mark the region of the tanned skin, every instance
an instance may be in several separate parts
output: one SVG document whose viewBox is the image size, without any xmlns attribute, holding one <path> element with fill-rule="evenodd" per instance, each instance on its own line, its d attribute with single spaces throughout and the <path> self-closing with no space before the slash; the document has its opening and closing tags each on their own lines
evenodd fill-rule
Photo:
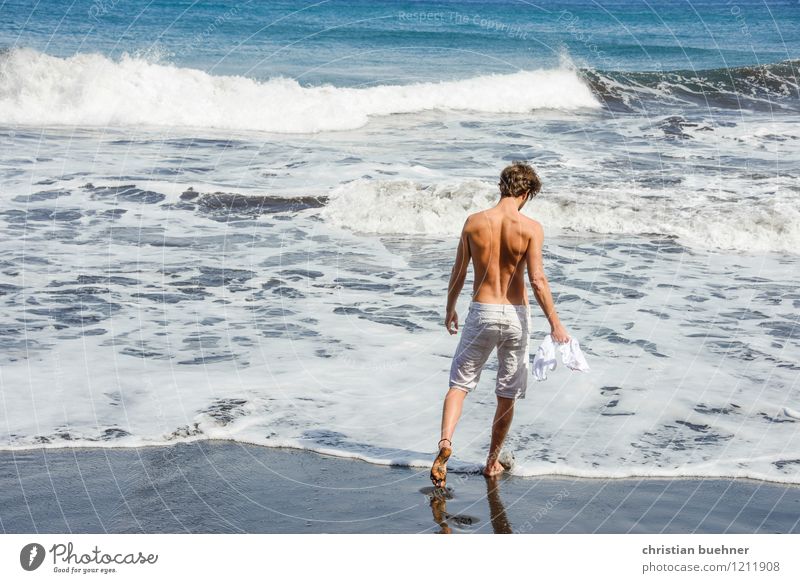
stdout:
<svg viewBox="0 0 800 583">
<path fill-rule="evenodd" d="M 544 272 L 542 254 L 544 235 L 542 225 L 519 212 L 529 198 L 526 192 L 521 195 L 501 197 L 499 202 L 492 208 L 470 215 L 463 226 L 449 283 L 444 325 L 451 335 L 458 333 L 459 321 L 455 306 L 464 285 L 470 263 L 475 271 L 472 301 L 483 303 L 525 305 L 529 304 L 525 275 L 526 271 L 535 298 L 550 325 L 554 342 L 568 342 L 570 338 L 558 317 L 547 278 Z M 446 440 L 447 446 L 441 447 L 431 470 L 431 480 L 436 488 L 445 488 L 446 464 L 452 452 L 451 440 L 462 411 L 463 402 L 467 392 L 452 386 L 445 397 L 442 418 L 440 447 Z M 490 447 L 484 472 L 487 477 L 496 477 L 506 469 L 498 461 L 502 445 L 509 430 L 513 416 L 514 400 L 498 396 Z"/>
</svg>

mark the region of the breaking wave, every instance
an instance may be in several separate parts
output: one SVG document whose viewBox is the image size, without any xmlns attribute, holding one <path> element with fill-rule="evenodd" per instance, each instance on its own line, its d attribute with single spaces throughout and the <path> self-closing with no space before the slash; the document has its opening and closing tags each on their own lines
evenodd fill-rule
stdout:
<svg viewBox="0 0 800 583">
<path fill-rule="evenodd" d="M 293 79 L 281 77 L 261 81 L 241 76 L 215 76 L 199 70 L 152 62 L 143 58 L 127 56 L 115 61 L 99 54 L 79 54 L 66 58 L 55 57 L 30 49 L 14 49 L 0 52 L 0 124 L 73 125 L 82 127 L 133 126 L 189 127 L 298 133 L 353 129 L 365 125 L 371 116 L 420 112 L 428 110 L 465 110 L 493 113 L 523 113 L 538 109 L 571 110 L 602 107 L 576 69 L 567 68 L 543 69 L 500 75 L 485 75 L 462 80 L 352 88 L 329 85 L 303 86 Z"/>
<path fill-rule="evenodd" d="M 800 77 L 798 71 L 800 60 L 788 60 L 780 63 L 694 71 L 642 72 L 617 72 L 586 70 L 581 72 L 597 97 L 610 108 L 616 110 L 634 110 L 649 101 L 669 103 L 688 103 L 711 107 L 762 110 L 786 109 L 795 110 L 800 106 Z"/>
<path fill-rule="evenodd" d="M 730 204 L 707 202 L 690 206 L 682 205 L 680 196 L 674 204 L 649 205 L 640 198 L 610 189 L 601 191 L 588 189 L 578 196 L 553 193 L 541 195 L 526 205 L 522 212 L 544 222 L 547 228 L 580 233 L 677 236 L 680 243 L 699 248 L 732 249 L 751 252 L 772 251 L 796 253 L 800 245 L 800 211 L 791 201 L 767 197 L 764 201 L 733 211 Z M 410 181 L 386 181 L 361 179 L 341 186 L 331 192 L 329 203 L 319 211 L 325 220 L 337 226 L 364 233 L 446 236 L 457 235 L 467 214 L 493 206 L 497 200 L 496 186 L 479 180 L 427 186 Z"/>
</svg>

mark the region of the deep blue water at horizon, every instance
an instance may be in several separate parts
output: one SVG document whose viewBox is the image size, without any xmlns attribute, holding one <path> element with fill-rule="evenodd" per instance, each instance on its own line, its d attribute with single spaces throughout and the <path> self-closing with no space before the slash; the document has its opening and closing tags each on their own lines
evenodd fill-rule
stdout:
<svg viewBox="0 0 800 583">
<path fill-rule="evenodd" d="M 13 0 L 0 4 L 0 48 L 29 47 L 58 57 L 94 51 L 116 58 L 127 52 L 219 74 L 239 74 L 261 79 L 278 76 L 294 77 L 304 84 L 330 82 L 339 85 L 392 83 L 463 78 L 483 73 L 503 73 L 556 65 L 566 57 L 581 66 L 604 70 L 637 71 L 697 70 L 774 63 L 800 57 L 800 3 L 794 1 L 712 0 L 658 4 L 641 0 L 562 0 L 539 4 L 509 0 L 432 2 L 386 1 L 261 2 L 234 0 L 220 2 L 124 0 L 47 0 L 35 3 Z"/>
</svg>

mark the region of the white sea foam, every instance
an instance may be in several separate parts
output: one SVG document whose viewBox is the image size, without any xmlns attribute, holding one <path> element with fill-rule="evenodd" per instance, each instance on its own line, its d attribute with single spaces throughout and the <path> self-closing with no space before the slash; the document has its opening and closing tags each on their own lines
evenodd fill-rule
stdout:
<svg viewBox="0 0 800 583">
<path fill-rule="evenodd" d="M 693 194 L 688 205 L 686 196 L 661 197 L 656 201 L 644 200 L 634 192 L 595 187 L 572 193 L 545 193 L 526 204 L 522 212 L 540 220 L 550 229 L 588 233 L 623 235 L 649 234 L 678 236 L 681 243 L 691 246 L 749 251 L 775 251 L 796 252 L 800 245 L 800 209 L 790 200 L 767 196 L 766 200 L 737 205 L 735 198 L 714 204 L 699 193 Z M 459 232 L 466 214 L 476 212 L 495 204 L 498 196 L 495 185 L 477 180 L 427 186 L 411 181 L 356 180 L 332 190 L 330 203 L 320 212 L 330 223 L 363 233 L 451 236 Z"/>
<path fill-rule="evenodd" d="M 276 447 L 290 446 L 378 463 L 425 467 L 436 443 L 449 362 L 459 340 L 443 331 L 441 310 L 454 247 L 449 241 L 359 236 L 317 220 L 273 220 L 269 215 L 242 223 L 210 220 L 199 213 L 92 194 L 79 188 L 57 199 L 9 201 L 14 210 L 32 212 L 22 252 L 10 224 L 0 246 L 6 260 L 4 344 L 0 392 L 0 449 L 43 447 L 133 447 L 205 439 L 225 439 Z M 531 380 L 526 399 L 518 405 L 507 448 L 516 454 L 518 475 L 563 474 L 597 477 L 650 476 L 739 476 L 800 483 L 795 454 L 798 448 L 796 347 L 790 266 L 780 260 L 721 254 L 660 254 L 645 241 L 562 244 L 554 237 L 548 245 L 548 264 L 562 319 L 585 348 L 593 372 L 584 375 L 559 368 L 542 384 Z M 475 392 L 469 396 L 457 434 L 452 470 L 473 472 L 485 457 L 494 405 L 494 357 Z M 80 207 L 86 216 L 78 221 L 33 218 L 36 209 L 51 204 L 64 211 Z M 485 188 L 474 184 L 452 189 L 457 204 L 470 204 Z M 534 317 L 533 343 L 543 338 L 545 319 Z M 130 211 L 112 221 L 102 212 L 122 209 Z M 462 297 L 458 307 L 462 317 L 468 298 Z"/>
<path fill-rule="evenodd" d="M 797 234 L 796 176 L 772 171 L 777 159 L 791 172 L 798 132 L 793 120 L 758 117 L 724 126 L 684 125 L 689 138 L 666 135 L 661 121 L 549 111 L 546 115 L 438 114 L 381 117 L 362 129 L 335 134 L 285 135 L 273 141 L 225 130 L 123 128 L 75 134 L 72 128 L 0 131 L 3 278 L 0 365 L 0 449 L 73 446 L 130 447 L 203 439 L 228 439 L 267 446 L 292 446 L 379 463 L 426 466 L 435 447 L 450 360 L 459 338 L 444 333 L 441 313 L 457 234 L 466 215 L 496 201 L 496 173 L 511 157 L 533 158 L 546 183 L 543 193 L 524 209 L 548 230 L 547 263 L 562 320 L 585 348 L 593 370 L 585 376 L 559 369 L 546 383 L 532 383 L 517 411 L 507 447 L 517 455 L 515 473 L 595 476 L 744 476 L 800 484 L 798 469 L 797 257 L 698 251 L 708 246 L 794 251 Z M 222 78 L 134 59 L 113 62 L 85 55 L 57 63 L 62 74 L 54 76 L 40 53 L 26 57 L 43 62 L 38 80 L 18 78 L 32 107 L 54 119 L 79 112 L 98 123 L 129 111 L 129 95 L 114 83 L 68 92 L 75 72 L 63 65 L 95 60 L 150 108 L 160 91 L 168 114 L 183 120 L 163 76 L 196 76 L 198 92 L 215 82 L 223 97 L 240 83 L 262 96 L 285 82 Z M 277 196 L 331 196 L 328 207 L 280 214 L 222 216 L 178 197 L 190 186 L 197 191 Z M 473 471 L 485 458 L 494 406 L 492 359 L 459 424 L 452 470 Z M 112 194 L 122 184 L 165 195 L 162 203 Z M 101 90 L 111 96 L 92 118 L 85 110 Z M 691 253 L 658 236 L 626 236 L 638 233 L 676 234 Z M 291 98 L 341 90 L 293 88 Z M 544 335 L 546 321 L 534 318 L 534 342 Z M 61 103 L 43 90 L 64 91 Z M 126 65 L 142 75 L 119 76 Z M 313 109 L 304 123 L 321 123 Z M 236 107 L 255 109 L 243 98 Z"/>
<path fill-rule="evenodd" d="M 203 71 L 152 62 L 142 58 L 126 56 L 117 61 L 98 54 L 80 54 L 67 58 L 54 57 L 31 49 L 15 49 L 0 55 L 0 123 L 11 124 L 98 126 L 159 126 L 213 128 L 298 133 L 351 129 L 365 125 L 371 116 L 419 112 L 433 109 L 507 113 L 522 113 L 544 108 L 569 110 L 601 107 L 588 86 L 570 68 L 544 69 L 501 75 L 487 75 L 462 80 L 353 88 L 328 85 L 305 87 L 292 79 L 279 77 L 263 81 L 237 76 L 213 76 Z"/>
</svg>

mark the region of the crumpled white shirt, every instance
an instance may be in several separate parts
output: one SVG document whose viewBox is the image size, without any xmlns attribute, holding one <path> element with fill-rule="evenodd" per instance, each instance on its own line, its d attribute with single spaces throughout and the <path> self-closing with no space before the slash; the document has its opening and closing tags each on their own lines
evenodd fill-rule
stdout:
<svg viewBox="0 0 800 583">
<path fill-rule="evenodd" d="M 556 344 L 558 344 L 562 362 L 565 366 L 573 370 L 584 372 L 591 370 L 580 348 L 578 340 L 571 337 L 569 342 L 565 343 L 555 343 L 551 334 L 548 334 L 539 347 L 534 357 L 533 366 L 533 375 L 539 381 L 547 379 L 547 371 L 551 371 L 555 369 L 557 365 L 556 350 Z"/>
</svg>

